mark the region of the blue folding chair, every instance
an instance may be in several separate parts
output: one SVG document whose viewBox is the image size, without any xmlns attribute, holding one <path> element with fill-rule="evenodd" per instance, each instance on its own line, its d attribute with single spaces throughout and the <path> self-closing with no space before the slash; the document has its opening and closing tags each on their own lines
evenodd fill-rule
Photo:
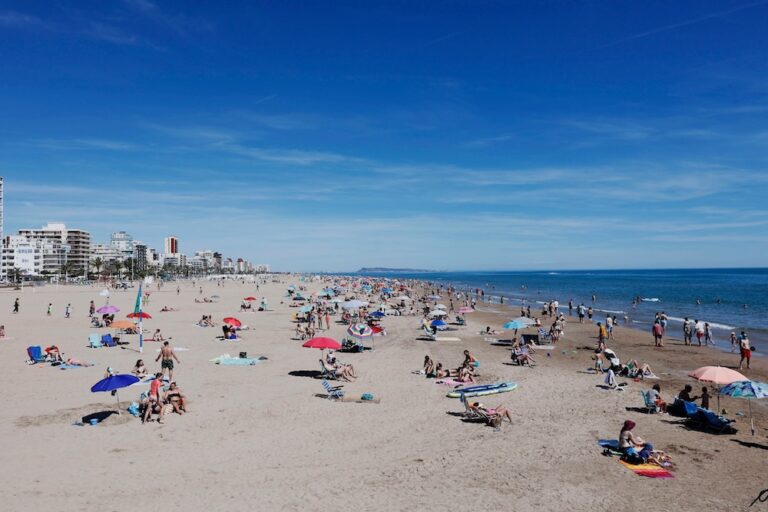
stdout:
<svg viewBox="0 0 768 512">
<path fill-rule="evenodd" d="M 344 392 L 341 388 L 344 386 L 332 386 L 328 380 L 323 380 L 322 383 L 323 386 L 328 395 L 328 399 L 340 399 L 344 397 Z"/>
</svg>

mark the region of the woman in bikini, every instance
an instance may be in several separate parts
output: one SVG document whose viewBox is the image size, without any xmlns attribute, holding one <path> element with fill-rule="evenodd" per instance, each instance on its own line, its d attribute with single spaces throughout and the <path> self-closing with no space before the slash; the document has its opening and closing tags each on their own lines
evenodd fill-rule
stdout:
<svg viewBox="0 0 768 512">
<path fill-rule="evenodd" d="M 173 407 L 173 411 L 181 415 L 185 412 L 187 412 L 185 400 L 181 390 L 175 382 L 171 382 L 168 390 L 165 394 L 164 399 L 165 402 L 171 404 Z"/>
</svg>

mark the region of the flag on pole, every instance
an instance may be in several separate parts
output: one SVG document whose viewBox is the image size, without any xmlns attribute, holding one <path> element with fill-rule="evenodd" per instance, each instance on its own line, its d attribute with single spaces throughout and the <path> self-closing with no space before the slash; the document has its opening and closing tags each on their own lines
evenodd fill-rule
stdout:
<svg viewBox="0 0 768 512">
<path fill-rule="evenodd" d="M 140 314 L 142 311 L 142 284 L 140 284 L 136 300 L 134 311 L 135 314 Z M 143 316 L 139 315 L 139 352 L 141 353 L 143 350 L 143 338 L 142 317 Z"/>
</svg>

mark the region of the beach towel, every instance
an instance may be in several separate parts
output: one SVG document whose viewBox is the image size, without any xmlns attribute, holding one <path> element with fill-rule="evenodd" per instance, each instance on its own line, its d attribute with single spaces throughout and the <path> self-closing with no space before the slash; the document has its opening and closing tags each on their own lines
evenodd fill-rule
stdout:
<svg viewBox="0 0 768 512">
<path fill-rule="evenodd" d="M 361 396 L 345 396 L 337 400 L 342 402 L 363 403 L 373 403 L 377 404 L 381 402 L 381 397 L 376 396 L 371 399 L 365 399 Z"/>
<path fill-rule="evenodd" d="M 652 463 L 636 464 L 631 464 L 619 459 L 619 463 L 631 470 L 637 475 L 652 478 L 674 478 L 674 476 L 671 472 L 664 468 Z"/>
<path fill-rule="evenodd" d="M 455 337 L 438 337 L 440 336 L 436 337 L 436 341 L 461 341 L 461 338 Z"/>
<path fill-rule="evenodd" d="M 619 460 L 620 463 L 637 474 L 641 476 L 652 478 L 674 478 L 674 475 L 666 469 L 653 463 L 635 464 L 631 464 L 620 459 Z M 621 456 L 622 454 L 618 448 L 618 439 L 601 439 L 596 442 L 599 446 L 609 451 L 611 455 Z"/>
<path fill-rule="evenodd" d="M 461 386 L 467 384 L 465 383 L 454 379 L 448 378 L 444 379 L 440 379 L 435 381 L 436 384 L 446 385 L 455 387 L 456 386 Z"/>
<path fill-rule="evenodd" d="M 228 354 L 225 354 L 211 360 L 211 361 L 217 364 L 223 365 L 244 366 L 255 365 L 264 361 L 268 358 L 261 356 L 258 358 L 246 358 L 232 357 Z"/>
</svg>

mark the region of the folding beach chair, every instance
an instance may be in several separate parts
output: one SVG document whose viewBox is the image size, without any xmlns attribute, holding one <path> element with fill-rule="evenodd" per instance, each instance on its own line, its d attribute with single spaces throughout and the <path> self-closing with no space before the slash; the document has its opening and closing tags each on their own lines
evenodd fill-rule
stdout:
<svg viewBox="0 0 768 512">
<path fill-rule="evenodd" d="M 100 335 L 98 334 L 90 334 L 89 337 L 89 348 L 99 348 L 103 346 L 102 340 Z"/>
<path fill-rule="evenodd" d="M 101 337 L 101 341 L 104 346 L 109 347 L 113 347 L 117 346 L 117 344 L 110 334 L 106 334 Z"/>
<path fill-rule="evenodd" d="M 644 401 L 644 407 L 648 414 L 657 413 L 659 412 L 659 408 L 649 397 L 648 392 L 640 390 Z"/>
<path fill-rule="evenodd" d="M 319 359 L 319 361 L 321 369 L 321 378 L 329 380 L 337 380 L 337 377 L 333 371 L 328 369 L 322 359 Z"/>
<path fill-rule="evenodd" d="M 42 363 L 40 362 L 45 362 L 45 358 L 43 354 L 42 347 L 40 346 L 29 346 L 27 349 L 27 353 L 29 358 L 28 362 L 31 364 Z"/>
<path fill-rule="evenodd" d="M 343 385 L 336 386 L 332 386 L 328 380 L 323 380 L 322 383 L 323 387 L 328 395 L 327 399 L 340 399 L 344 397 L 344 391 L 340 388 L 343 388 Z"/>
</svg>

